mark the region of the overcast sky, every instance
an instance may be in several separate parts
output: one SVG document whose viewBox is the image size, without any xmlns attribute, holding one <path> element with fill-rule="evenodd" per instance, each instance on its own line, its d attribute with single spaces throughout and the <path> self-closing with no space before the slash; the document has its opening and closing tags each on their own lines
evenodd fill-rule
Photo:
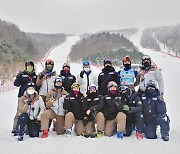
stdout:
<svg viewBox="0 0 180 154">
<path fill-rule="evenodd" d="M 12 22 L 19 26 L 20 29 L 27 32 L 59 33 L 68 33 L 81 34 L 87 32 L 95 32 L 100 30 L 111 29 L 119 29 L 133 27 L 143 27 L 152 26 L 171 25 L 180 23 L 180 0 L 0 0 L 0 19 Z"/>
</svg>

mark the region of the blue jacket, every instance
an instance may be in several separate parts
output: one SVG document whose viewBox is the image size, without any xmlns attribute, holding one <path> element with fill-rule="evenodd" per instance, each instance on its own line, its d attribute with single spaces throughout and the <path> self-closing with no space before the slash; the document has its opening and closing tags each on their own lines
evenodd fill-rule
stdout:
<svg viewBox="0 0 180 154">
<path fill-rule="evenodd" d="M 19 73 L 16 77 L 15 81 L 14 82 L 14 86 L 20 87 L 19 90 L 18 97 L 19 97 L 23 96 L 24 92 L 27 88 L 27 86 L 28 82 L 32 82 L 36 84 L 36 82 L 37 76 L 35 72 L 29 73 L 25 70 L 24 71 Z"/>
<path fill-rule="evenodd" d="M 134 86 L 134 80 L 137 76 L 138 75 L 138 71 L 135 70 L 131 68 L 125 68 L 121 70 L 118 72 L 118 76 L 119 75 L 121 81 L 121 85 L 130 86 Z"/>
<path fill-rule="evenodd" d="M 145 92 L 142 96 L 143 108 L 144 117 L 145 123 L 151 122 L 151 121 L 155 120 L 156 116 L 160 114 L 165 114 L 167 112 L 166 107 L 166 105 L 164 101 L 160 96 L 160 93 L 158 89 L 157 88 L 155 92 L 151 97 L 147 94 L 149 93 L 146 91 Z"/>
</svg>

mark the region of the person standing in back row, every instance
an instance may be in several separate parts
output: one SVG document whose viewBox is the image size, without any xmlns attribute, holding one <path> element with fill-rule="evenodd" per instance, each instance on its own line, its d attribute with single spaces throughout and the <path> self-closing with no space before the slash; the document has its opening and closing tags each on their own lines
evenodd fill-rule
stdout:
<svg viewBox="0 0 180 154">
<path fill-rule="evenodd" d="M 150 80 L 154 81 L 156 85 L 156 87 L 158 82 L 158 86 L 160 91 L 160 96 L 163 97 L 164 95 L 164 83 L 163 78 L 161 72 L 155 67 L 156 66 L 152 64 L 151 57 L 147 55 L 144 55 L 142 58 L 142 67 L 138 75 L 137 80 L 135 84 L 135 86 L 139 85 L 139 91 L 141 96 L 144 92 L 145 92 L 147 84 Z"/>
<path fill-rule="evenodd" d="M 66 63 L 64 63 L 61 72 L 60 70 L 60 75 L 63 79 L 63 86 L 65 90 L 69 93 L 71 92 L 71 87 L 74 82 L 76 82 L 76 77 L 70 73 L 70 65 L 67 61 Z"/>
<path fill-rule="evenodd" d="M 97 86 L 97 78 L 95 74 L 91 71 L 90 63 L 88 61 L 84 61 L 86 62 L 83 62 L 83 69 L 80 73 L 80 74 L 77 79 L 77 81 L 80 85 L 80 92 L 84 95 L 86 96 L 87 91 L 88 93 L 88 88 L 90 84 L 96 84 Z"/>
<path fill-rule="evenodd" d="M 123 59 L 123 64 L 124 68 L 118 72 L 118 74 L 120 78 L 120 83 L 121 81 L 120 85 L 123 86 L 127 86 L 129 88 L 134 89 L 134 86 L 135 80 L 138 74 L 138 71 L 134 69 L 131 68 L 131 60 L 129 56 L 125 56 Z"/>
<path fill-rule="evenodd" d="M 117 72 L 115 70 L 113 66 L 112 68 L 112 64 L 110 60 L 108 59 L 106 60 L 104 60 L 104 67 L 98 77 L 98 90 L 99 94 L 104 96 L 105 95 L 109 92 L 108 91 L 107 86 L 110 81 L 112 81 L 116 82 L 116 83 L 118 86 L 119 88 L 120 81 L 120 77 L 119 77 Z"/>
<path fill-rule="evenodd" d="M 38 74 L 36 85 L 40 87 L 39 93 L 42 98 L 43 98 L 44 102 L 46 101 L 46 97 L 47 93 L 51 91 L 51 87 L 52 88 L 54 84 L 53 82 L 56 76 L 56 72 L 53 70 L 54 66 L 54 61 L 51 59 L 47 59 L 45 62 L 45 69 L 41 72 Z"/>
</svg>

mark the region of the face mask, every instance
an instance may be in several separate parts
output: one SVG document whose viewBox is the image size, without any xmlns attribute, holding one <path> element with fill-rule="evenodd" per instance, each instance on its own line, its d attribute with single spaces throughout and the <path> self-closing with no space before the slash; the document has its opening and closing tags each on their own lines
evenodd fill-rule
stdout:
<svg viewBox="0 0 180 154">
<path fill-rule="evenodd" d="M 157 89 L 148 89 L 147 88 L 146 93 L 148 97 L 152 97 L 154 94 L 156 90 Z"/>
<path fill-rule="evenodd" d="M 118 92 L 115 90 L 110 90 L 110 93 L 114 95 Z"/>
<path fill-rule="evenodd" d="M 85 72 L 89 72 L 90 70 L 90 68 L 84 68 L 84 70 Z"/>
<path fill-rule="evenodd" d="M 146 62 L 142 65 L 144 65 L 144 67 L 150 67 L 150 62 Z"/>
<path fill-rule="evenodd" d="M 69 71 L 69 69 L 64 69 L 63 71 L 66 73 L 70 72 Z"/>
<path fill-rule="evenodd" d="M 26 69 L 28 72 L 32 72 L 33 71 L 33 67 L 27 67 L 27 69 Z"/>
<path fill-rule="evenodd" d="M 125 68 L 130 68 L 131 66 L 131 64 L 123 64 Z"/>
<path fill-rule="evenodd" d="M 73 90 L 73 95 L 74 93 L 75 97 L 78 97 L 79 95 L 79 91 L 75 90 Z"/>
<path fill-rule="evenodd" d="M 27 90 L 27 92 L 30 96 L 31 95 L 35 93 L 35 90 L 29 89 L 31 90 Z"/>
<path fill-rule="evenodd" d="M 46 69 L 49 71 L 52 71 L 53 67 L 53 65 L 46 65 Z"/>
</svg>

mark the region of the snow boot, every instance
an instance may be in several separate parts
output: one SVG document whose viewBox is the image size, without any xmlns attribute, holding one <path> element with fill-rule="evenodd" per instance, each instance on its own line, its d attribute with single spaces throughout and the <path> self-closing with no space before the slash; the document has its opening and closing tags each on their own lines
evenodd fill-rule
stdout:
<svg viewBox="0 0 180 154">
<path fill-rule="evenodd" d="M 166 136 L 162 136 L 163 141 L 169 141 L 169 135 L 164 135 Z"/>
<path fill-rule="evenodd" d="M 137 131 L 136 134 L 136 138 L 139 140 L 143 139 L 142 135 L 143 134 Z"/>
<path fill-rule="evenodd" d="M 98 138 L 102 137 L 103 132 L 101 131 L 97 131 L 96 136 Z"/>
<path fill-rule="evenodd" d="M 66 133 L 65 131 L 66 137 L 71 138 L 72 136 L 72 130 L 70 129 L 66 129 Z"/>
<path fill-rule="evenodd" d="M 117 138 L 122 140 L 123 138 L 123 134 L 125 133 L 118 131 L 117 134 Z"/>
<path fill-rule="evenodd" d="M 18 137 L 18 141 L 23 141 L 24 137 L 23 135 L 19 135 Z"/>
<path fill-rule="evenodd" d="M 48 130 L 43 130 L 42 138 L 47 138 L 48 136 Z"/>
</svg>

